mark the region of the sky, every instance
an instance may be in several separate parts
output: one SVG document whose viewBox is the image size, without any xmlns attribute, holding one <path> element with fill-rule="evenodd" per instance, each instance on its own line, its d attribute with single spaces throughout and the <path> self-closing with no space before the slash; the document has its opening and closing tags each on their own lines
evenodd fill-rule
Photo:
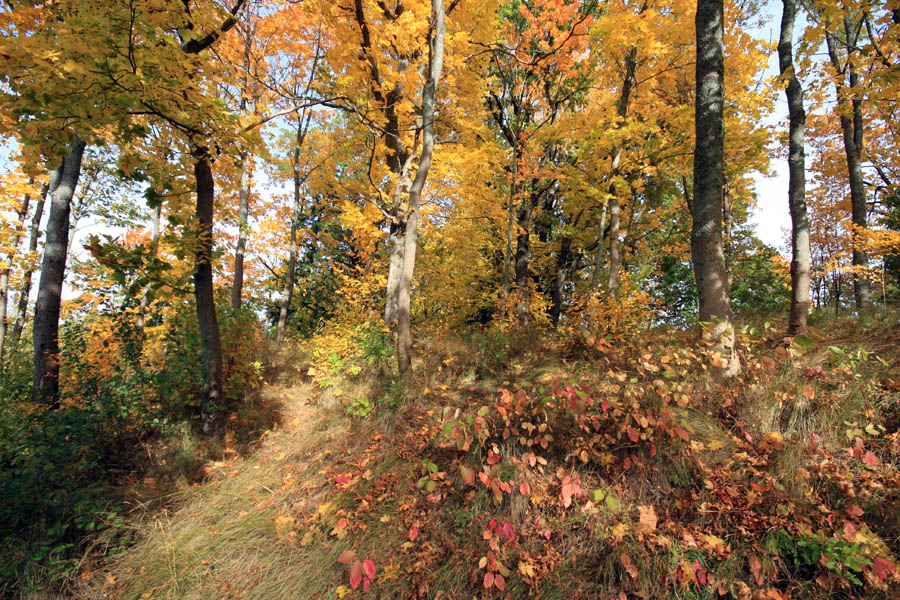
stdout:
<svg viewBox="0 0 900 600">
<path fill-rule="evenodd" d="M 773 176 L 769 177 L 758 173 L 751 176 L 754 181 L 757 195 L 757 204 L 749 220 L 761 241 L 785 254 L 791 254 L 787 239 L 791 224 L 788 203 L 788 171 L 785 159 L 777 158 L 771 161 Z M 763 40 L 777 42 L 780 35 L 781 3 L 770 0 L 763 9 L 766 17 L 764 24 L 753 32 L 754 36 Z M 775 104 L 774 112 L 763 121 L 768 124 L 785 126 L 788 111 L 786 99 L 783 92 L 779 91 Z M 777 50 L 773 49 L 769 57 L 767 76 L 779 74 Z M 797 20 L 795 24 L 795 38 L 805 25 L 802 11 L 798 11 Z"/>
</svg>

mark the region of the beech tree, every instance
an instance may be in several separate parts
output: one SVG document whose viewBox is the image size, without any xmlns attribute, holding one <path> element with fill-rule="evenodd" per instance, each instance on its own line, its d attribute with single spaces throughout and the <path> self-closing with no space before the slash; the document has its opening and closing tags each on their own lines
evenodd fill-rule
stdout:
<svg viewBox="0 0 900 600">
<path fill-rule="evenodd" d="M 720 376 L 727 379 L 740 373 L 740 363 L 736 351 L 736 334 L 732 319 L 729 287 L 722 241 L 722 220 L 724 196 L 724 126 L 723 113 L 724 91 L 724 8 L 723 0 L 698 0 L 696 18 L 697 46 L 695 127 L 696 131 L 696 147 L 694 157 L 694 192 L 691 210 L 693 221 L 691 237 L 691 252 L 699 299 L 699 320 L 709 324 L 703 333 L 722 354 L 721 362 L 716 365 Z"/>
<path fill-rule="evenodd" d="M 788 101 L 789 119 L 789 141 L 788 160 L 789 170 L 788 195 L 792 226 L 791 232 L 792 254 L 791 271 L 792 293 L 788 327 L 788 335 L 794 335 L 806 331 L 810 303 L 810 238 L 808 217 L 805 196 L 805 145 L 804 134 L 806 117 L 803 101 L 803 90 L 796 72 L 793 59 L 793 34 L 796 9 L 795 0 L 783 0 L 783 10 L 778 48 L 780 74 L 786 81 L 785 93 Z"/>
</svg>

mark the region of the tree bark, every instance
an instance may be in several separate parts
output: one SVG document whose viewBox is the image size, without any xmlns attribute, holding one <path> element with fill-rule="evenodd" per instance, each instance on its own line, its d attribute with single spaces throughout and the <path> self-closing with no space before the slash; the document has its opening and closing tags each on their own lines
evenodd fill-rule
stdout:
<svg viewBox="0 0 900 600">
<path fill-rule="evenodd" d="M 696 134 L 696 147 L 694 159 L 694 199 L 692 205 L 693 222 L 691 240 L 692 257 L 699 296 L 699 320 L 712 323 L 704 334 L 721 354 L 726 364 L 714 367 L 714 373 L 721 379 L 728 379 L 740 373 L 740 363 L 735 350 L 735 337 L 722 241 L 722 214 L 724 198 L 724 175 L 723 171 L 724 141 L 723 103 L 724 97 L 724 17 L 723 0 L 698 0 L 696 17 L 697 45 L 696 79 L 697 87 L 695 120 Z"/>
<path fill-rule="evenodd" d="M 76 136 L 69 154 L 50 175 L 49 192 L 51 200 L 44 253 L 40 275 L 33 325 L 34 365 L 33 374 L 33 397 L 35 402 L 47 404 L 52 409 L 59 408 L 59 324 L 62 287 L 65 273 L 69 232 L 69 216 L 71 203 L 79 178 L 85 143 Z"/>
<path fill-rule="evenodd" d="M 18 294 L 18 303 L 16 317 L 10 337 L 9 345 L 12 353 L 17 349 L 26 320 L 34 269 L 33 262 L 29 262 L 23 274 L 22 282 Z M 28 251 L 29 255 L 36 252 L 40 235 L 40 228 L 46 197 L 48 193 L 48 185 L 44 184 L 40 197 L 37 201 L 30 226 Z"/>
<path fill-rule="evenodd" d="M 830 60 L 837 72 L 835 82 L 840 122 L 845 150 L 851 199 L 851 219 L 855 228 L 867 228 L 866 194 L 861 162 L 861 157 L 863 138 L 863 128 L 860 98 L 854 97 L 850 102 L 848 116 L 845 84 L 841 80 L 847 71 L 851 93 L 856 94 L 855 89 L 859 82 L 852 56 L 856 46 L 857 37 L 849 20 L 845 19 L 844 24 L 848 53 L 846 64 L 842 65 L 838 52 L 838 42 L 835 38 L 833 32 L 826 31 L 826 43 Z M 861 314 L 868 312 L 872 305 L 871 287 L 866 272 L 868 268 L 868 255 L 861 246 L 857 232 L 853 230 L 852 235 L 853 244 L 852 257 L 854 284 L 854 295 L 857 311 Z"/>
<path fill-rule="evenodd" d="M 12 265 L 18 250 L 21 239 L 21 228 L 27 215 L 30 203 L 30 194 L 25 194 L 20 209 L 16 212 L 17 221 L 16 230 L 8 257 L 8 263 L 0 275 L 0 367 L 2 367 L 4 357 L 8 325 L 7 318 L 9 299 L 9 282 Z M 33 179 L 28 183 L 33 184 Z"/>
<path fill-rule="evenodd" d="M 231 294 L 231 307 L 237 311 L 242 305 L 242 294 L 244 275 L 244 260 L 248 229 L 248 207 L 250 192 L 250 157 L 245 151 L 241 157 L 241 168 L 239 198 L 239 225 L 238 237 L 233 266 L 233 284 Z"/>
<path fill-rule="evenodd" d="M 510 186 L 510 195 L 508 209 L 508 216 L 506 246 L 504 260 L 503 285 L 504 285 L 504 298 L 508 297 L 510 289 L 510 277 L 512 254 L 512 242 L 514 231 L 514 216 L 516 203 L 518 196 L 518 169 L 519 165 L 518 148 L 514 145 L 512 149 L 513 153 L 513 161 Z"/>
<path fill-rule="evenodd" d="M 278 323 L 277 328 L 276 341 L 280 346 L 284 341 L 286 326 L 290 305 L 292 300 L 298 251 L 298 247 L 296 238 L 299 225 L 301 198 L 301 178 L 299 161 L 300 149 L 304 136 L 303 121 L 302 117 L 298 125 L 296 144 L 294 149 L 293 164 L 294 199 L 291 217 L 289 248 L 289 255 L 286 270 Z"/>
<path fill-rule="evenodd" d="M 410 317 L 411 301 L 410 297 L 416 252 L 418 212 L 422 194 L 432 159 L 435 139 L 434 132 L 434 107 L 436 91 L 442 73 L 446 32 L 445 15 L 443 0 L 432 0 L 432 37 L 430 41 L 428 71 L 422 94 L 422 112 L 423 144 L 416 175 L 409 192 L 409 209 L 405 225 L 403 265 L 398 287 L 398 324 L 397 355 L 399 371 L 403 373 L 410 368 L 412 343 Z"/>
<path fill-rule="evenodd" d="M 620 232 L 621 210 L 620 205 L 616 196 L 612 196 L 609 201 L 610 205 L 609 252 L 609 268 L 607 284 L 607 297 L 612 300 L 616 299 L 619 283 L 619 271 L 621 263 L 619 238 Z"/>
<path fill-rule="evenodd" d="M 195 257 L 194 288 L 196 308 L 201 338 L 202 351 L 201 366 L 203 385 L 201 396 L 201 422 L 202 432 L 207 435 L 214 433 L 219 427 L 224 396 L 223 383 L 223 360 L 220 333 L 215 307 L 212 264 L 214 209 L 214 182 L 210 158 L 206 149 L 201 148 L 193 152 L 196 187 L 197 246 Z"/>
<path fill-rule="evenodd" d="M 162 205 L 155 207 L 152 225 L 151 242 L 151 259 L 155 258 L 158 250 L 160 235 L 160 225 Z M 143 333 L 145 326 L 146 313 L 150 289 L 149 282 L 143 289 L 138 309 L 137 326 L 140 332 Z"/>
<path fill-rule="evenodd" d="M 572 264 L 571 237 L 565 236 L 560 241 L 560 248 L 557 260 L 557 271 L 554 284 L 552 291 L 552 301 L 550 315 L 553 326 L 557 327 L 561 319 L 563 298 L 565 286 Z"/>
<path fill-rule="evenodd" d="M 518 207 L 517 218 L 518 232 L 516 238 L 515 266 L 516 297 L 516 316 L 519 326 L 524 327 L 528 325 L 530 310 L 530 295 L 528 275 L 531 250 L 530 245 L 531 223 L 533 210 L 535 205 L 535 199 L 530 197 Z"/>
<path fill-rule="evenodd" d="M 606 225 L 609 203 L 608 201 L 603 204 L 599 226 L 600 234 L 594 262 L 590 286 L 591 292 L 594 293 L 599 288 L 601 269 L 604 261 L 604 255 L 605 249 L 604 240 L 606 236 Z"/>
<path fill-rule="evenodd" d="M 787 79 L 786 94 L 789 113 L 789 153 L 788 157 L 789 173 L 789 206 L 792 224 L 791 238 L 792 242 L 792 255 L 791 270 L 792 292 L 787 334 L 792 336 L 806 331 L 808 327 L 808 316 L 811 304 L 810 293 L 810 258 L 808 214 L 805 198 L 805 161 L 804 138 L 806 115 L 803 103 L 803 89 L 796 75 L 793 60 L 793 32 L 796 10 L 795 0 L 783 0 L 783 11 L 778 49 L 780 73 L 782 77 Z"/>
<path fill-rule="evenodd" d="M 614 300 L 617 296 L 619 284 L 619 271 L 621 264 L 619 232 L 621 208 L 618 199 L 615 178 L 619 175 L 621 158 L 623 151 L 623 147 L 620 142 L 613 150 L 611 157 L 611 176 L 613 180 L 609 187 L 610 199 L 610 223 L 609 250 L 610 258 L 607 285 L 607 297 Z M 625 72 L 619 98 L 617 104 L 618 128 L 624 127 L 631 92 L 634 86 L 636 65 L 637 51 L 636 47 L 632 47 L 626 54 L 625 61 Z"/>
</svg>

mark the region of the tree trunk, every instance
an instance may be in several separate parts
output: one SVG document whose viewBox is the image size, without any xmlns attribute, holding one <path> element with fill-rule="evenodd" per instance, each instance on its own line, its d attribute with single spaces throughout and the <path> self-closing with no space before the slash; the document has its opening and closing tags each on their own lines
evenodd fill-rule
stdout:
<svg viewBox="0 0 900 600">
<path fill-rule="evenodd" d="M 294 281 L 298 250 L 296 237 L 299 225 L 301 198 L 301 178 L 299 164 L 299 155 L 303 137 L 302 121 L 298 126 L 297 141 L 294 151 L 293 169 L 294 191 L 294 200 L 291 218 L 289 249 L 289 255 L 286 270 L 278 323 L 277 328 L 276 343 L 281 345 L 284 340 L 287 320 L 293 293 Z"/>
<path fill-rule="evenodd" d="M 618 199 L 615 179 L 619 174 L 621 158 L 623 151 L 623 144 L 618 144 L 613 150 L 611 157 L 611 176 L 613 180 L 609 187 L 610 199 L 610 222 L 609 251 L 610 257 L 607 286 L 607 297 L 614 300 L 617 296 L 619 284 L 619 270 L 621 266 L 620 245 L 619 235 L 621 208 Z M 636 47 L 632 47 L 626 54 L 625 61 L 625 72 L 619 98 L 617 102 L 617 115 L 620 119 L 616 128 L 624 127 L 631 92 L 634 87 L 637 51 Z M 641 13 L 646 9 L 642 8 Z"/>
<path fill-rule="evenodd" d="M 792 224 L 792 256 L 791 269 L 792 293 L 787 334 L 792 336 L 806 331 L 808 326 L 808 315 L 810 308 L 810 262 L 809 227 L 805 194 L 805 164 L 804 135 L 806 116 L 803 104 L 803 90 L 794 70 L 792 45 L 796 7 L 795 0 L 783 0 L 783 12 L 778 50 L 781 77 L 787 78 L 786 94 L 789 112 L 789 206 Z"/>
<path fill-rule="evenodd" d="M 724 198 L 724 178 L 723 167 L 724 145 L 723 101 L 724 93 L 724 29 L 723 0 L 698 0 L 696 17 L 697 45 L 696 79 L 697 87 L 695 120 L 696 134 L 696 147 L 694 159 L 694 199 L 692 205 L 693 222 L 691 240 L 692 257 L 699 296 L 699 320 L 712 323 L 704 334 L 721 354 L 725 362 L 715 367 L 714 372 L 720 379 L 727 379 L 740 373 L 740 364 L 735 349 L 735 332 L 732 319 L 722 240 L 722 214 Z"/>
<path fill-rule="evenodd" d="M 0 275 L 0 368 L 2 368 L 5 351 L 8 324 L 7 318 L 9 299 L 9 280 L 13 262 L 18 251 L 21 238 L 21 227 L 27 215 L 30 203 L 30 194 L 25 194 L 20 208 L 16 214 L 17 219 L 16 232 L 12 239 L 11 250 L 8 255 L 8 263 Z M 28 182 L 33 185 L 33 179 Z"/>
<path fill-rule="evenodd" d="M 835 84 L 842 133 L 845 150 L 851 197 L 851 212 L 852 222 L 855 228 L 867 228 L 867 219 L 866 193 L 861 163 L 863 132 L 861 101 L 855 97 L 851 100 L 848 113 L 845 87 L 840 78 L 844 76 L 844 70 L 848 72 L 850 89 L 854 90 L 858 84 L 858 77 L 852 59 L 852 54 L 855 50 L 857 40 L 852 26 L 846 19 L 844 23 L 847 39 L 848 56 L 846 64 L 842 65 L 838 53 L 838 43 L 833 33 L 826 31 L 826 43 L 830 60 L 837 72 Z M 857 311 L 861 314 L 868 312 L 872 306 L 871 289 L 867 274 L 868 264 L 868 255 L 860 245 L 858 233 L 853 230 L 852 235 L 853 244 L 852 261 L 854 269 L 854 295 Z"/>
<path fill-rule="evenodd" d="M 28 266 L 24 271 L 21 286 L 18 293 L 18 302 L 16 318 L 11 334 L 9 344 L 11 352 L 16 352 L 26 320 L 34 270 L 33 263 L 29 261 Z M 46 198 L 48 191 L 48 185 L 44 184 L 40 197 L 37 201 L 30 226 L 28 251 L 29 255 L 37 251 L 41 223 Z"/>
<path fill-rule="evenodd" d="M 508 209 L 508 216 L 506 246 L 504 260 L 503 284 L 504 286 L 504 298 L 508 297 L 510 289 L 510 277 L 512 253 L 512 242 L 514 231 L 514 213 L 519 190 L 518 183 L 518 168 L 519 162 L 518 149 L 514 144 L 513 149 L 513 162 L 510 187 L 510 195 Z"/>
<path fill-rule="evenodd" d="M 409 191 L 409 208 L 405 226 L 403 265 L 398 287 L 398 322 L 397 355 L 399 371 L 403 373 L 410 368 L 412 343 L 410 317 L 411 301 L 410 297 L 416 252 L 418 212 L 422 194 L 432 159 L 434 147 L 434 106 L 436 90 L 442 73 L 446 30 L 443 0 L 432 0 L 433 36 L 430 43 L 427 79 L 423 87 L 422 105 L 423 146 L 415 178 Z"/>
<path fill-rule="evenodd" d="M 519 326 L 524 327 L 528 325 L 530 311 L 529 286 L 528 278 L 530 257 L 530 241 L 531 219 L 534 206 L 534 198 L 529 198 L 518 208 L 517 217 L 518 232 L 516 238 L 515 267 L 516 297 L 516 316 Z"/>
<path fill-rule="evenodd" d="M 619 271 L 621 263 L 620 250 L 620 242 L 619 238 L 620 232 L 621 210 L 617 197 L 614 195 L 609 199 L 610 207 L 609 253 L 609 268 L 607 284 L 607 297 L 612 300 L 616 299 L 619 283 Z"/>
<path fill-rule="evenodd" d="M 61 296 L 66 264 L 69 232 L 69 215 L 71 203 L 80 173 L 85 144 L 76 136 L 69 154 L 58 168 L 51 173 L 49 187 L 51 202 L 44 253 L 40 275 L 33 326 L 34 363 L 33 378 L 33 397 L 36 402 L 44 403 L 55 409 L 59 407 L 59 327 Z"/>
<path fill-rule="evenodd" d="M 557 260 L 557 271 L 555 280 L 555 284 L 552 291 L 552 302 L 550 315 L 553 326 L 557 327 L 561 318 L 563 298 L 565 286 L 571 266 L 572 259 L 571 246 L 571 238 L 567 236 L 561 239 L 560 244 L 560 248 Z"/>
<path fill-rule="evenodd" d="M 590 286 L 592 294 L 599 288 L 601 270 L 604 260 L 604 254 L 605 248 L 604 243 L 608 208 L 610 203 L 608 201 L 603 204 L 599 227 L 600 235 L 598 242 L 592 274 Z"/>
<path fill-rule="evenodd" d="M 237 244 L 234 259 L 233 274 L 234 278 L 231 294 L 231 307 L 237 311 L 242 305 L 242 293 L 244 274 L 244 258 L 247 241 L 248 225 L 248 207 L 250 192 L 250 157 L 245 151 L 241 156 L 241 168 L 239 198 L 239 227 Z"/>
<path fill-rule="evenodd" d="M 404 262 L 405 242 L 405 224 L 400 213 L 400 208 L 393 212 L 389 228 L 388 242 L 390 255 L 389 260 L 389 269 L 386 292 L 386 299 L 384 319 L 388 328 L 396 334 L 399 317 L 398 310 L 398 297 L 400 277 Z"/>
<path fill-rule="evenodd" d="M 152 226 L 151 243 L 151 259 L 155 258 L 158 250 L 160 235 L 160 225 L 162 205 L 160 204 L 155 208 Z M 138 310 L 137 327 L 142 334 L 144 330 L 147 306 L 150 289 L 149 283 L 143 288 Z"/>
<path fill-rule="evenodd" d="M 214 433 L 219 427 L 224 398 L 223 383 L 223 362 L 221 342 L 214 297 L 212 262 L 214 210 L 214 182 L 210 158 L 205 148 L 194 150 L 194 172 L 196 183 L 196 214 L 198 226 L 194 276 L 195 300 L 202 347 L 201 365 L 203 384 L 201 395 L 201 424 L 203 433 L 207 435 Z"/>
</svg>

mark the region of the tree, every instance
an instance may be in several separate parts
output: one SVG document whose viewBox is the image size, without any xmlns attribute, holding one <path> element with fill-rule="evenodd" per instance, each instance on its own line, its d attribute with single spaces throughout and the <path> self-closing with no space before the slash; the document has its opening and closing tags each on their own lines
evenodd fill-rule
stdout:
<svg viewBox="0 0 900 600">
<path fill-rule="evenodd" d="M 810 303 L 810 269 L 809 226 L 805 195 L 805 147 L 804 135 L 806 116 L 803 104 L 803 90 L 795 70 L 793 59 L 793 33 L 796 9 L 795 0 L 783 0 L 783 11 L 778 49 L 780 74 L 787 82 L 785 90 L 789 111 L 789 185 L 788 196 L 792 225 L 791 236 L 792 250 L 791 273 L 792 292 L 788 328 L 788 335 L 795 335 L 806 331 Z"/>
<path fill-rule="evenodd" d="M 825 16 L 825 39 L 829 58 L 833 69 L 834 84 L 838 102 L 837 106 L 845 150 L 851 200 L 852 224 L 862 231 L 867 227 L 867 215 L 868 211 L 862 165 L 864 126 L 862 110 L 862 96 L 860 92 L 859 66 L 857 65 L 858 43 L 863 22 L 859 15 L 845 13 L 839 25 Z M 853 231 L 854 295 L 858 312 L 864 313 L 870 310 L 872 302 L 868 270 L 869 259 L 859 238 L 861 231 Z M 842 27 L 842 36 L 835 27 Z"/>
<path fill-rule="evenodd" d="M 33 335 L 34 357 L 33 380 L 34 400 L 55 408 L 59 406 L 59 325 L 61 297 L 69 240 L 69 216 L 71 203 L 80 174 L 85 143 L 76 135 L 71 143 L 69 153 L 51 173 L 48 192 L 51 200 L 43 257 L 34 316 Z"/>
<path fill-rule="evenodd" d="M 724 84 L 724 8 L 722 0 L 698 0 L 696 17 L 697 49 L 696 83 L 697 87 L 695 119 L 696 145 L 694 160 L 694 194 L 691 210 L 693 221 L 691 239 L 691 250 L 699 299 L 699 319 L 710 324 L 704 334 L 723 356 L 723 364 L 717 365 L 716 371 L 721 378 L 728 379 L 740 373 L 740 362 L 735 350 L 736 336 L 732 320 L 728 281 L 722 242 L 722 220 L 724 196 L 723 162 L 724 154 L 724 123 L 723 118 Z"/>
</svg>

